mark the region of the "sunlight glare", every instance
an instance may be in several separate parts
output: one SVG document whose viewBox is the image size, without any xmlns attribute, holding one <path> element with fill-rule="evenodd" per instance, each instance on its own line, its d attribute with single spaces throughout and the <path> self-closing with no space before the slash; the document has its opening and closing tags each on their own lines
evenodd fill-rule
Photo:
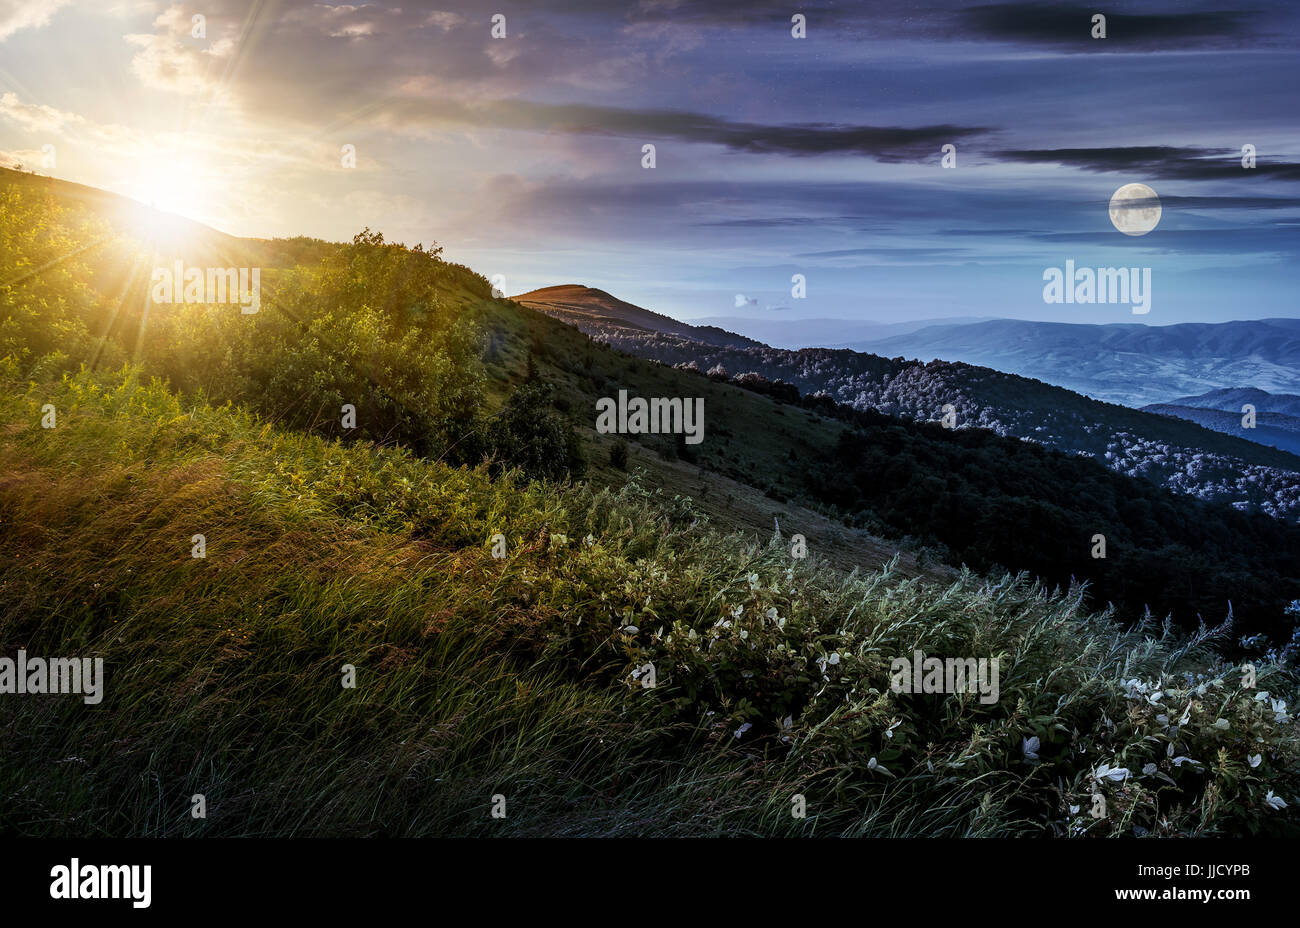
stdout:
<svg viewBox="0 0 1300 928">
<path fill-rule="evenodd" d="M 161 231 L 155 227 L 171 225 L 168 214 L 203 222 L 208 220 L 211 192 L 203 166 L 194 160 L 176 154 L 142 161 L 126 184 L 124 192 L 133 199 L 150 207 L 147 223 L 153 231 Z"/>
</svg>

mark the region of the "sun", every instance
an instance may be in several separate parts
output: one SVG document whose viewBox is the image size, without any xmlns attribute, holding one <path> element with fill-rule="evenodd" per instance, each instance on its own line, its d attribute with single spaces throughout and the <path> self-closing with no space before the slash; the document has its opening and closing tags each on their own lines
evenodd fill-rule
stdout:
<svg viewBox="0 0 1300 928">
<path fill-rule="evenodd" d="M 137 163 L 123 185 L 123 192 L 131 198 L 160 212 L 180 216 L 202 222 L 210 219 L 211 209 L 214 203 L 210 176 L 205 164 L 195 157 L 182 154 L 150 157 Z"/>
</svg>

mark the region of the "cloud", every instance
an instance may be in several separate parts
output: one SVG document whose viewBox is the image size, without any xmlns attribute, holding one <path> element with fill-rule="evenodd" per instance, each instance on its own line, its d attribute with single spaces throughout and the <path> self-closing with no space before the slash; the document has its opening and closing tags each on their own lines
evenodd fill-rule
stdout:
<svg viewBox="0 0 1300 928">
<path fill-rule="evenodd" d="M 40 135 L 62 135 L 68 126 L 85 125 L 86 121 L 83 117 L 45 105 L 23 103 L 15 93 L 7 92 L 0 96 L 0 116 L 14 124 L 22 131 Z"/>
<path fill-rule="evenodd" d="M 712 144 L 745 153 L 811 156 L 832 154 L 865 155 L 882 161 L 899 162 L 933 154 L 942 143 L 987 134 L 991 129 L 947 125 L 908 127 L 823 123 L 776 125 L 733 121 L 703 113 L 662 109 L 628 109 L 586 104 L 555 104 L 516 100 L 502 100 L 470 104 L 443 99 L 439 100 L 407 100 L 387 105 L 377 118 L 389 128 L 426 129 L 458 124 L 489 128 L 648 139 L 670 139 L 689 143 Z"/>
<path fill-rule="evenodd" d="M 400 31 L 405 23 L 401 8 L 388 9 L 369 4 L 355 5 L 329 5 L 315 2 L 314 4 L 289 11 L 281 20 L 285 24 L 316 31 L 330 38 L 363 39 Z"/>
<path fill-rule="evenodd" d="M 425 25 L 437 27 L 445 32 L 465 23 L 465 18 L 458 13 L 446 11 L 431 11 L 424 20 Z"/>
<path fill-rule="evenodd" d="M 1050 45 L 1065 48 L 1076 47 L 1081 51 L 1101 51 L 1167 48 L 1184 51 L 1191 47 L 1237 46 L 1252 35 L 1251 24 L 1259 19 L 1256 13 L 1220 10 L 1181 10 L 1177 12 L 1139 14 L 1107 11 L 1089 7 L 1023 2 L 970 7 L 960 12 L 960 22 L 965 29 L 984 38 L 1028 44 Z M 1092 16 L 1099 12 L 1106 14 L 1106 38 L 1092 39 Z"/>
<path fill-rule="evenodd" d="M 1292 259 L 1300 248 L 1300 229 L 1292 229 L 1281 223 L 1253 227 L 1201 229 L 1160 229 L 1136 242 L 1119 242 L 1114 231 L 1042 233 L 1030 237 L 1039 241 L 1054 244 L 1068 243 L 1104 246 L 1109 245 L 1159 254 L 1204 255 L 1239 255 L 1270 256 Z"/>
<path fill-rule="evenodd" d="M 646 0 L 638 4 L 632 4 L 625 16 L 633 23 L 693 24 L 734 29 L 742 25 L 758 25 L 765 28 L 774 23 L 787 32 L 791 27 L 791 17 L 796 12 L 805 14 L 811 30 L 841 29 L 852 22 L 863 23 L 873 17 L 864 10 L 856 17 L 853 10 L 837 10 L 833 0 L 807 0 L 793 6 L 786 0 Z M 600 9 L 600 0 L 589 0 L 593 8 Z"/>
<path fill-rule="evenodd" d="M 1128 147 L 1074 148 L 996 151 L 991 154 L 1002 160 L 1025 163 L 1066 165 L 1090 172 L 1122 173 L 1137 177 L 1185 180 L 1240 179 L 1244 176 L 1266 176 L 1282 180 L 1300 180 L 1300 163 L 1258 161 L 1255 169 L 1242 168 L 1240 150 L 1161 146 L 1133 146 Z"/>
<path fill-rule="evenodd" d="M 22 29 L 42 27 L 47 24 L 55 12 L 68 4 L 71 0 L 0 0 L 0 42 Z"/>
<path fill-rule="evenodd" d="M 43 151 L 28 149 L 20 149 L 18 150 L 0 150 L 0 166 L 15 169 L 35 170 L 41 167 L 44 156 Z"/>
<path fill-rule="evenodd" d="M 970 249 L 958 247 L 951 248 L 897 247 L 882 246 L 876 247 L 822 251 L 804 252 L 793 254 L 792 258 L 828 258 L 868 256 L 903 258 L 954 258 L 970 254 Z"/>
<path fill-rule="evenodd" d="M 236 43 L 237 27 L 231 19 L 205 18 L 203 37 L 195 37 L 192 33 L 195 27 L 190 16 L 179 6 L 172 6 L 154 20 L 155 32 L 146 34 L 129 34 L 124 37 L 127 42 L 140 48 L 132 60 L 132 70 L 145 86 L 180 93 L 200 93 L 219 86 L 225 60 L 233 54 Z"/>
<path fill-rule="evenodd" d="M 694 223 L 699 226 L 722 228 L 747 228 L 758 229 L 799 227 L 813 225 L 821 225 L 829 222 L 838 221 L 857 222 L 867 217 L 839 217 L 787 216 L 785 217 L 762 217 L 742 218 Z"/>
<path fill-rule="evenodd" d="M 757 306 L 759 302 L 757 298 L 749 298 L 742 294 L 736 294 L 734 298 L 734 308 L 741 308 Z"/>
<path fill-rule="evenodd" d="M 1199 210 L 1204 209 L 1293 209 L 1300 208 L 1300 198 L 1294 197 L 1205 196 L 1160 196 L 1159 200 L 1163 207 Z"/>
</svg>

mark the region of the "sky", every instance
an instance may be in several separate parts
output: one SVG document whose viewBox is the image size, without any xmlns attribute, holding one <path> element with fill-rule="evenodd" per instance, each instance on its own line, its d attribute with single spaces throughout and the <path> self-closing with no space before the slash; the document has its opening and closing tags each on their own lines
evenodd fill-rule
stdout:
<svg viewBox="0 0 1300 928">
<path fill-rule="evenodd" d="M 677 318 L 848 319 L 891 323 L 969 315 L 1070 322 L 1166 324 L 1295 315 L 1300 269 L 1300 4 L 1263 0 L 1240 12 L 1216 3 L 1105 3 L 1105 38 L 1094 38 L 1094 7 L 1046 3 L 845 3 L 757 0 L 573 0 L 316 3 L 299 0 L 196 0 L 186 5 L 140 0 L 0 0 L 0 162 L 119 192 L 242 236 L 347 239 L 368 226 L 394 241 L 436 243 L 510 293 L 579 282 Z M 1138 316 L 1125 304 L 1048 304 L 1043 299 L 1045 271 L 1075 266 L 1150 268 L 1150 311 Z M 1162 208 L 1158 225 L 1144 236 L 1125 235 L 1112 224 L 1107 205 L 1117 189 L 1135 182 L 1152 188 Z M 948 144 L 956 166 L 942 166 Z"/>
</svg>

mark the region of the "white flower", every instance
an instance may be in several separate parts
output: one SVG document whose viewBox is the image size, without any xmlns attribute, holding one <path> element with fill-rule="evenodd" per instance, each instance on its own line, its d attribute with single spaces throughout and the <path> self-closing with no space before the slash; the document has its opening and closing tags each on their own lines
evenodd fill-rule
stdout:
<svg viewBox="0 0 1300 928">
<path fill-rule="evenodd" d="M 877 771 L 892 778 L 893 774 L 877 762 L 876 757 L 871 757 L 868 762 L 868 769 Z"/>
<path fill-rule="evenodd" d="M 1041 745 L 1039 737 L 1035 736 L 1027 738 L 1022 738 L 1022 751 L 1025 761 L 1032 763 L 1039 761 L 1038 751 Z"/>
<path fill-rule="evenodd" d="M 1157 772 L 1157 765 L 1153 763 L 1148 763 L 1144 765 L 1142 772 L 1144 776 L 1151 776 Z"/>
<path fill-rule="evenodd" d="M 778 617 L 778 613 L 775 607 L 769 607 L 765 613 L 766 618 L 772 621 L 776 621 Z"/>
<path fill-rule="evenodd" d="M 1072 816 L 1077 814 L 1080 810 L 1080 805 L 1069 805 L 1069 814 Z"/>
<path fill-rule="evenodd" d="M 632 625 L 622 626 L 622 631 L 628 634 L 637 634 L 639 630 L 638 626 Z"/>
<path fill-rule="evenodd" d="M 1262 754 L 1248 755 L 1248 763 L 1251 768 L 1255 768 L 1259 766 L 1262 761 Z"/>
<path fill-rule="evenodd" d="M 830 665 L 834 666 L 839 664 L 840 660 L 840 655 L 836 652 L 831 654 L 828 661 Z"/>
<path fill-rule="evenodd" d="M 1286 808 L 1287 804 L 1281 797 L 1275 796 L 1270 788 L 1264 800 L 1266 805 L 1275 810 L 1279 810 Z"/>
<path fill-rule="evenodd" d="M 1288 721 L 1288 715 L 1286 709 L 1286 700 L 1271 700 L 1271 707 L 1275 714 L 1275 721 L 1281 723 Z"/>
<path fill-rule="evenodd" d="M 1172 758 L 1172 763 L 1177 767 L 1181 767 L 1185 763 L 1189 763 L 1195 766 L 1200 766 L 1200 762 L 1187 756 L 1180 756 L 1182 755 Z"/>
<path fill-rule="evenodd" d="M 739 604 L 731 610 L 731 614 L 733 618 L 739 618 L 743 611 L 743 604 Z"/>
<path fill-rule="evenodd" d="M 1147 685 L 1135 678 L 1124 681 L 1121 681 L 1121 685 L 1125 688 L 1127 698 L 1134 699 L 1139 698 L 1147 693 Z"/>
<path fill-rule="evenodd" d="M 739 739 L 745 733 L 752 728 L 752 724 L 747 722 L 739 727 L 735 733 L 735 737 Z"/>
<path fill-rule="evenodd" d="M 1105 779 L 1115 782 L 1121 782 L 1130 776 L 1130 771 L 1126 768 L 1111 768 L 1106 763 L 1102 763 L 1097 769 L 1094 774 L 1094 779 L 1099 780 Z"/>
<path fill-rule="evenodd" d="M 892 739 L 894 730 L 901 725 L 901 720 L 896 720 L 888 728 L 885 733 L 886 737 Z"/>
<path fill-rule="evenodd" d="M 750 573 L 748 576 L 748 583 L 751 590 L 758 590 L 760 585 L 758 573 Z"/>
</svg>

